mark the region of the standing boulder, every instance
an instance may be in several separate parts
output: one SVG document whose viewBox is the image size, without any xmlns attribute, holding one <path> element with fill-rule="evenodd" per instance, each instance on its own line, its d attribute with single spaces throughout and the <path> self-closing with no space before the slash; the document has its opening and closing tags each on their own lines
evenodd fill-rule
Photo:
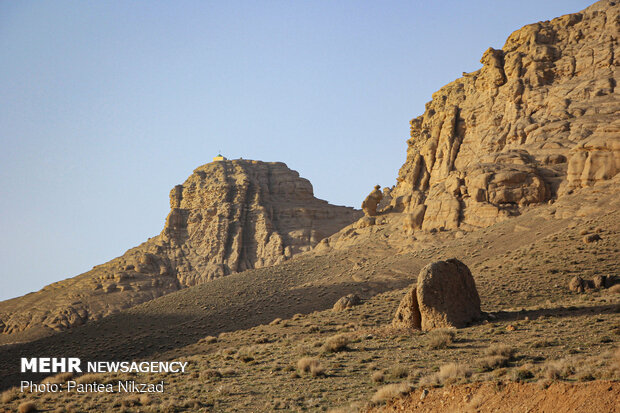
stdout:
<svg viewBox="0 0 620 413">
<path fill-rule="evenodd" d="M 455 258 L 444 261 L 438 261 L 425 266 L 419 273 L 416 286 L 413 286 L 402 301 L 392 322 L 393 327 L 420 329 L 427 331 L 437 328 L 461 328 L 481 317 L 480 300 L 475 283 L 470 271 L 466 265 Z"/>
</svg>

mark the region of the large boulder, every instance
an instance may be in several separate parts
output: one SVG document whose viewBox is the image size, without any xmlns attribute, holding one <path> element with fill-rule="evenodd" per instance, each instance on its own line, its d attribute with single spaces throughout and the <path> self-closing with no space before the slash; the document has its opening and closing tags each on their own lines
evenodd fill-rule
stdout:
<svg viewBox="0 0 620 413">
<path fill-rule="evenodd" d="M 457 259 L 449 259 L 445 261 L 439 261 L 429 264 L 420 271 L 416 286 L 412 287 L 402 301 L 392 322 L 393 327 L 421 329 L 426 331 L 438 328 L 461 328 L 481 317 L 480 300 L 474 280 L 468 267 Z"/>
</svg>

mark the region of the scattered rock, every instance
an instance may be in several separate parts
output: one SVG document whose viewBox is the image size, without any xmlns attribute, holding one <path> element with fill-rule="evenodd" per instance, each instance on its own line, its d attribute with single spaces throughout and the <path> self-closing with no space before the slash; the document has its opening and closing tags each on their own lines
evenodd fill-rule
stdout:
<svg viewBox="0 0 620 413">
<path fill-rule="evenodd" d="M 356 305 L 359 305 L 361 302 L 360 297 L 355 294 L 348 294 L 348 295 L 341 297 L 334 305 L 332 309 L 334 311 L 342 311 L 351 308 Z"/>
<path fill-rule="evenodd" d="M 574 276 L 569 282 L 569 290 L 575 292 L 581 293 L 594 288 L 594 284 L 592 280 L 585 280 L 579 276 Z"/>
</svg>

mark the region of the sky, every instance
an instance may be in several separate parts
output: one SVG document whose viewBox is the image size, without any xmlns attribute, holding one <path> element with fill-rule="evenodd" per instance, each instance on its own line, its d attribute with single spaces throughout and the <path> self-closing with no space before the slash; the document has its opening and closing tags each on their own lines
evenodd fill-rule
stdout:
<svg viewBox="0 0 620 413">
<path fill-rule="evenodd" d="M 124 253 L 162 230 L 169 207 L 169 191 L 219 152 L 228 157 L 283 162 L 313 183 L 315 196 L 335 204 L 358 207 L 374 185 L 392 186 L 405 159 L 410 120 L 422 114 L 432 93 L 463 74 L 481 68 L 480 57 L 488 47 L 501 48 L 509 34 L 524 25 L 582 10 L 592 2 L 575 0 L 385 1 L 342 0 L 234 1 L 0 1 L 0 300 L 22 295 L 59 280 L 75 276 Z"/>
</svg>

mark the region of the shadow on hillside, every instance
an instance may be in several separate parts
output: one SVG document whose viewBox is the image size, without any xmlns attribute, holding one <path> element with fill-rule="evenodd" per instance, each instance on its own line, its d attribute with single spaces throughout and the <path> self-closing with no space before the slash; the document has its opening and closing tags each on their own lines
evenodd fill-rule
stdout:
<svg viewBox="0 0 620 413">
<path fill-rule="evenodd" d="M 609 305 L 587 306 L 576 307 L 576 306 L 549 308 L 532 310 L 512 311 L 500 311 L 487 313 L 493 318 L 494 316 L 496 321 L 515 321 L 522 320 L 526 317 L 531 320 L 543 317 L 556 318 L 581 316 L 608 313 L 615 313 L 619 312 L 620 308 L 619 304 L 611 304 Z"/>
<path fill-rule="evenodd" d="M 21 380 L 39 381 L 49 374 L 20 373 L 20 361 L 22 357 L 79 357 L 84 367 L 87 361 L 126 361 L 134 359 L 148 359 L 152 356 L 189 345 L 208 335 L 216 336 L 223 332 L 245 329 L 271 322 L 276 318 L 289 318 L 298 313 L 306 314 L 331 308 L 337 299 L 346 294 L 366 291 L 365 297 L 403 287 L 398 283 L 382 283 L 376 281 L 337 285 L 326 295 L 321 287 L 286 287 L 276 292 L 259 290 L 238 292 L 227 297 L 225 306 L 207 309 L 209 303 L 216 303 L 216 298 L 204 297 L 202 302 L 181 302 L 184 306 L 178 311 L 158 312 L 158 307 L 141 306 L 62 332 L 25 343 L 7 345 L 0 347 L 0 390 L 19 385 Z M 168 299 L 168 304 L 175 303 L 174 299 Z M 161 360 L 157 355 L 155 361 Z"/>
</svg>

